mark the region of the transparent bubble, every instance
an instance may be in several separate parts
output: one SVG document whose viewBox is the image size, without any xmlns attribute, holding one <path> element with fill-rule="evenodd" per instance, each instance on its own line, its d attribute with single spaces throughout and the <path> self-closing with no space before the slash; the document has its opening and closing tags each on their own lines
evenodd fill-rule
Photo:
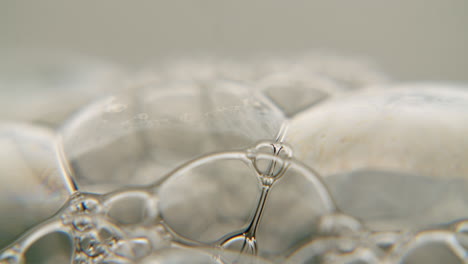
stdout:
<svg viewBox="0 0 468 264">
<path fill-rule="evenodd" d="M 389 257 L 391 261 L 400 261 L 403 263 L 442 263 L 440 262 L 449 263 L 464 263 L 468 260 L 466 250 L 458 242 L 455 238 L 454 233 L 447 230 L 425 230 L 416 234 L 405 242 L 401 243 L 393 249 L 392 253 Z"/>
<path fill-rule="evenodd" d="M 0 227 L 0 248 L 10 243 L 26 228 L 43 221 L 55 213 L 66 200 L 69 194 L 69 187 L 64 180 L 66 173 L 63 169 L 57 149 L 56 136 L 53 132 L 47 129 L 20 123 L 0 123 L 0 177 L 1 181 L 0 188 L 0 213 L 2 220 Z"/>
<path fill-rule="evenodd" d="M 346 99 L 331 101 L 319 108 L 313 108 L 292 121 L 288 139 L 290 146 L 301 142 L 301 147 L 296 149 L 296 154 L 307 163 L 312 162 L 318 163 L 316 168 L 327 175 L 368 167 L 420 174 L 435 177 L 461 177 L 466 174 L 464 148 L 467 116 L 463 114 L 466 110 L 468 97 L 463 87 L 451 86 L 440 87 L 433 85 L 409 85 L 393 86 L 382 91 L 370 91 L 356 94 Z"/>
<path fill-rule="evenodd" d="M 149 184 L 181 164 L 205 153 L 230 149 L 242 149 L 261 139 L 274 137 L 284 119 L 281 112 L 259 94 L 252 94 L 251 90 L 237 83 L 219 82 L 206 86 L 194 84 L 177 86 L 164 89 L 152 86 L 136 89 L 130 92 L 100 100 L 85 108 L 63 126 L 61 133 L 64 139 L 65 153 L 70 160 L 76 173 L 77 181 L 82 184 L 83 190 L 106 191 L 110 189 L 108 178 L 112 176 L 112 185 L 116 187 L 132 184 Z M 120 109 L 123 104 L 126 108 L 116 112 L 115 108 Z"/>
<path fill-rule="evenodd" d="M 184 244 L 214 245 L 271 258 L 277 258 L 298 247 L 306 240 L 311 239 L 317 232 L 316 227 L 319 217 L 336 209 L 325 187 L 317 174 L 289 158 L 284 159 L 279 156 L 260 152 L 256 153 L 250 148 L 247 152 L 230 152 L 213 154 L 191 162 L 167 176 L 167 180 L 156 186 L 156 191 L 160 195 L 161 217 L 165 224 L 175 236 L 175 241 Z M 270 162 L 268 174 L 257 168 L 258 159 Z M 260 149 L 266 143 L 260 143 L 254 150 Z M 273 166 L 281 166 L 285 169 L 275 170 Z M 271 177 L 272 181 L 264 181 L 264 177 Z M 285 174 L 280 178 L 274 173 Z M 278 230 L 278 226 L 284 227 Z"/>
<path fill-rule="evenodd" d="M 466 217 L 466 147 L 468 94 L 461 86 L 414 84 L 407 85 L 383 84 L 385 78 L 360 64 L 332 59 L 323 62 L 302 60 L 239 65 L 183 64 L 152 77 L 152 81 L 130 82 L 126 91 L 114 91 L 105 96 L 93 94 L 94 102 L 80 106 L 74 114 L 58 118 L 44 119 L 42 114 L 29 116 L 23 120 L 43 122 L 59 129 L 55 131 L 27 124 L 0 124 L 1 165 L 0 206 L 0 263 L 96 263 L 105 264 L 164 263 L 305 263 L 466 263 L 468 243 Z M 64 106 L 64 116 L 71 109 Z"/>
<path fill-rule="evenodd" d="M 294 148 L 296 157 L 323 174 L 339 207 L 345 212 L 362 219 L 374 229 L 383 230 L 418 228 L 459 218 L 466 217 L 466 176 L 468 172 L 466 151 L 468 144 L 466 137 L 468 120 L 468 95 L 463 87 L 415 84 L 411 85 L 396 85 L 380 91 L 370 91 L 356 94 L 347 98 L 330 101 L 321 107 L 309 109 L 291 121 L 287 142 Z"/>
<path fill-rule="evenodd" d="M 179 234 L 187 238 L 206 243 L 215 241 L 228 233 L 242 228 L 251 216 L 253 208 L 255 208 L 260 191 L 258 180 L 254 172 L 243 161 L 227 155 L 219 157 L 215 155 L 182 168 L 169 177 L 167 181 L 162 184 L 158 191 L 162 216 L 166 223 Z"/>
</svg>

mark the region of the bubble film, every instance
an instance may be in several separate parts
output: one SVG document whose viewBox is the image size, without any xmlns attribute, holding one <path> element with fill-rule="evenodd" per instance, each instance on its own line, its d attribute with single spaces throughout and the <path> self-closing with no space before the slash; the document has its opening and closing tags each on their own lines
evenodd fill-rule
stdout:
<svg viewBox="0 0 468 264">
<path fill-rule="evenodd" d="M 64 117 L 26 111 L 19 119 L 10 114 L 0 124 L 0 263 L 176 264 L 180 263 L 253 264 L 273 263 L 296 264 L 325 263 L 468 263 L 468 221 L 466 217 L 468 158 L 468 91 L 466 86 L 442 84 L 393 84 L 366 64 L 333 57 L 316 56 L 287 61 L 250 62 L 242 64 L 214 61 L 182 62 L 148 71 L 125 81 L 114 79 L 119 88 L 111 89 L 105 85 L 77 108 L 64 106 Z M 84 84 L 72 81 L 61 83 L 58 87 Z M 64 93 L 54 99 L 66 101 L 70 94 Z M 62 73 L 48 78 L 60 80 Z M 111 70 L 102 65 L 102 73 Z M 3 76 L 0 83 L 9 83 Z"/>
</svg>

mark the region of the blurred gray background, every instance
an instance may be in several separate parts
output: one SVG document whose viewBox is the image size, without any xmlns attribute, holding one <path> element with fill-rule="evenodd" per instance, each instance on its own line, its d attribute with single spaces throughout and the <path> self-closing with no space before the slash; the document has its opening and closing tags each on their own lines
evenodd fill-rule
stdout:
<svg viewBox="0 0 468 264">
<path fill-rule="evenodd" d="M 0 1 L 0 49 L 6 50 L 19 48 L 71 52 L 99 58 L 138 70 L 146 65 L 165 59 L 190 57 L 196 55 L 211 55 L 229 58 L 240 58 L 254 56 L 281 56 L 312 51 L 321 51 L 370 58 L 392 77 L 401 80 L 426 80 L 464 82 L 468 81 L 468 0 L 394 0 L 390 1 L 376 0 L 281 1 L 277 0 L 245 1 L 206 0 L 194 1 L 128 1 L 120 0 L 74 1 L 48 0 L 38 1 L 8 0 Z"/>
</svg>

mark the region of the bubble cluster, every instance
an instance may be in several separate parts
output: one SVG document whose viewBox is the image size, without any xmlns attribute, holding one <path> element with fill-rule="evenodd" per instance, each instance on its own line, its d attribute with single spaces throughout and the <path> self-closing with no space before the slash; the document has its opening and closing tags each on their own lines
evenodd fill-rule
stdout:
<svg viewBox="0 0 468 264">
<path fill-rule="evenodd" d="M 376 75 L 355 68 L 351 77 L 333 63 L 298 67 L 285 62 L 247 70 L 241 67 L 234 71 L 228 65 L 218 68 L 205 68 L 199 65 L 181 77 L 184 67 L 163 74 L 156 80 L 104 97 L 82 107 L 58 127 L 45 127 L 37 124 L 1 123 L 0 130 L 2 183 L 0 195 L 0 264 L 33 263 L 28 252 L 52 234 L 64 234 L 70 241 L 71 253 L 62 252 L 72 264 L 190 263 L 243 264 L 282 263 L 286 264 L 333 263 L 468 263 L 467 172 L 468 96 L 465 90 L 454 87 L 384 85 Z M 59 251 L 66 248 L 57 241 L 43 244 Z"/>
</svg>

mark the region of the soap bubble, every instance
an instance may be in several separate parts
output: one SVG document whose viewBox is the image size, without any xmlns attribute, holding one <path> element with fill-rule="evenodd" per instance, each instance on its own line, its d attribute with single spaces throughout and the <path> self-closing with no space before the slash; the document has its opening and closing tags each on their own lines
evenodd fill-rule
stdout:
<svg viewBox="0 0 468 264">
<path fill-rule="evenodd" d="M 468 134 L 468 117 L 467 113 L 468 99 L 466 89 L 459 86 L 441 86 L 426 84 L 414 84 L 412 85 L 395 85 L 381 91 L 369 91 L 356 94 L 345 99 L 330 101 L 321 107 L 308 110 L 290 122 L 290 130 L 287 142 L 294 147 L 296 157 L 322 173 L 339 207 L 345 212 L 362 219 L 374 229 L 382 230 L 422 228 L 431 224 L 446 222 L 466 216 L 466 196 L 468 168 L 467 155 L 468 142 L 465 135 Z"/>
<path fill-rule="evenodd" d="M 298 247 L 303 241 L 313 238 L 317 232 L 316 227 L 319 216 L 336 211 L 336 209 L 327 190 L 316 173 L 292 160 L 260 152 L 254 153 L 260 148 L 253 148 L 246 152 L 235 152 L 217 153 L 195 160 L 166 176 L 168 178 L 155 187 L 160 199 L 162 220 L 175 236 L 175 240 L 183 244 L 213 245 L 229 248 L 240 246 L 241 250 L 247 249 L 242 244 L 252 240 L 250 252 L 269 258 L 278 258 Z M 256 159 L 268 160 L 272 164 L 284 164 L 285 168 L 284 176 L 267 183 L 261 179 L 266 176 L 255 168 Z"/>
<path fill-rule="evenodd" d="M 463 86 L 436 84 L 385 84 L 385 78 L 366 66 L 336 59 L 311 61 L 305 58 L 298 60 L 238 65 L 231 63 L 182 64 L 162 71 L 151 80 L 125 82 L 125 89 L 103 90 L 84 96 L 76 112 L 68 114 L 78 106 L 66 105 L 58 116 L 49 116 L 30 108 L 18 116 L 7 114 L 7 119 L 17 118 L 28 123 L 1 123 L 0 128 L 1 159 L 0 212 L 0 263 L 58 262 L 131 264 L 136 263 L 387 263 L 465 263 L 468 244 L 466 217 L 467 161 L 467 91 Z M 73 83 L 81 87 L 84 83 L 63 81 L 55 88 Z M 99 84 L 99 76 L 91 74 L 90 83 Z M 77 95 L 71 91 L 61 98 Z M 61 105 L 51 104 L 51 109 L 59 109 Z"/>
<path fill-rule="evenodd" d="M 0 225 L 0 247 L 4 247 L 27 228 L 39 223 L 54 214 L 68 198 L 69 188 L 63 179 L 66 175 L 60 162 L 59 154 L 57 150 L 58 146 L 55 134 L 51 130 L 22 123 L 0 123 L 0 177 L 1 181 L 0 188 L 0 214 L 2 218 L 2 225 Z"/>
<path fill-rule="evenodd" d="M 61 130 L 64 140 L 65 153 L 73 165 L 78 182 L 82 183 L 83 189 L 96 191 L 100 187 L 104 192 L 130 184 L 148 184 L 172 170 L 177 166 L 202 154 L 227 149 L 241 149 L 250 145 L 261 139 L 274 137 L 284 119 L 282 113 L 263 97 L 240 84 L 227 82 L 216 82 L 207 87 L 195 84 L 170 87 L 164 89 L 152 86 L 134 89 L 130 92 L 100 100 L 83 109 L 64 125 Z M 107 179 L 112 175 L 112 187 Z"/>
</svg>

